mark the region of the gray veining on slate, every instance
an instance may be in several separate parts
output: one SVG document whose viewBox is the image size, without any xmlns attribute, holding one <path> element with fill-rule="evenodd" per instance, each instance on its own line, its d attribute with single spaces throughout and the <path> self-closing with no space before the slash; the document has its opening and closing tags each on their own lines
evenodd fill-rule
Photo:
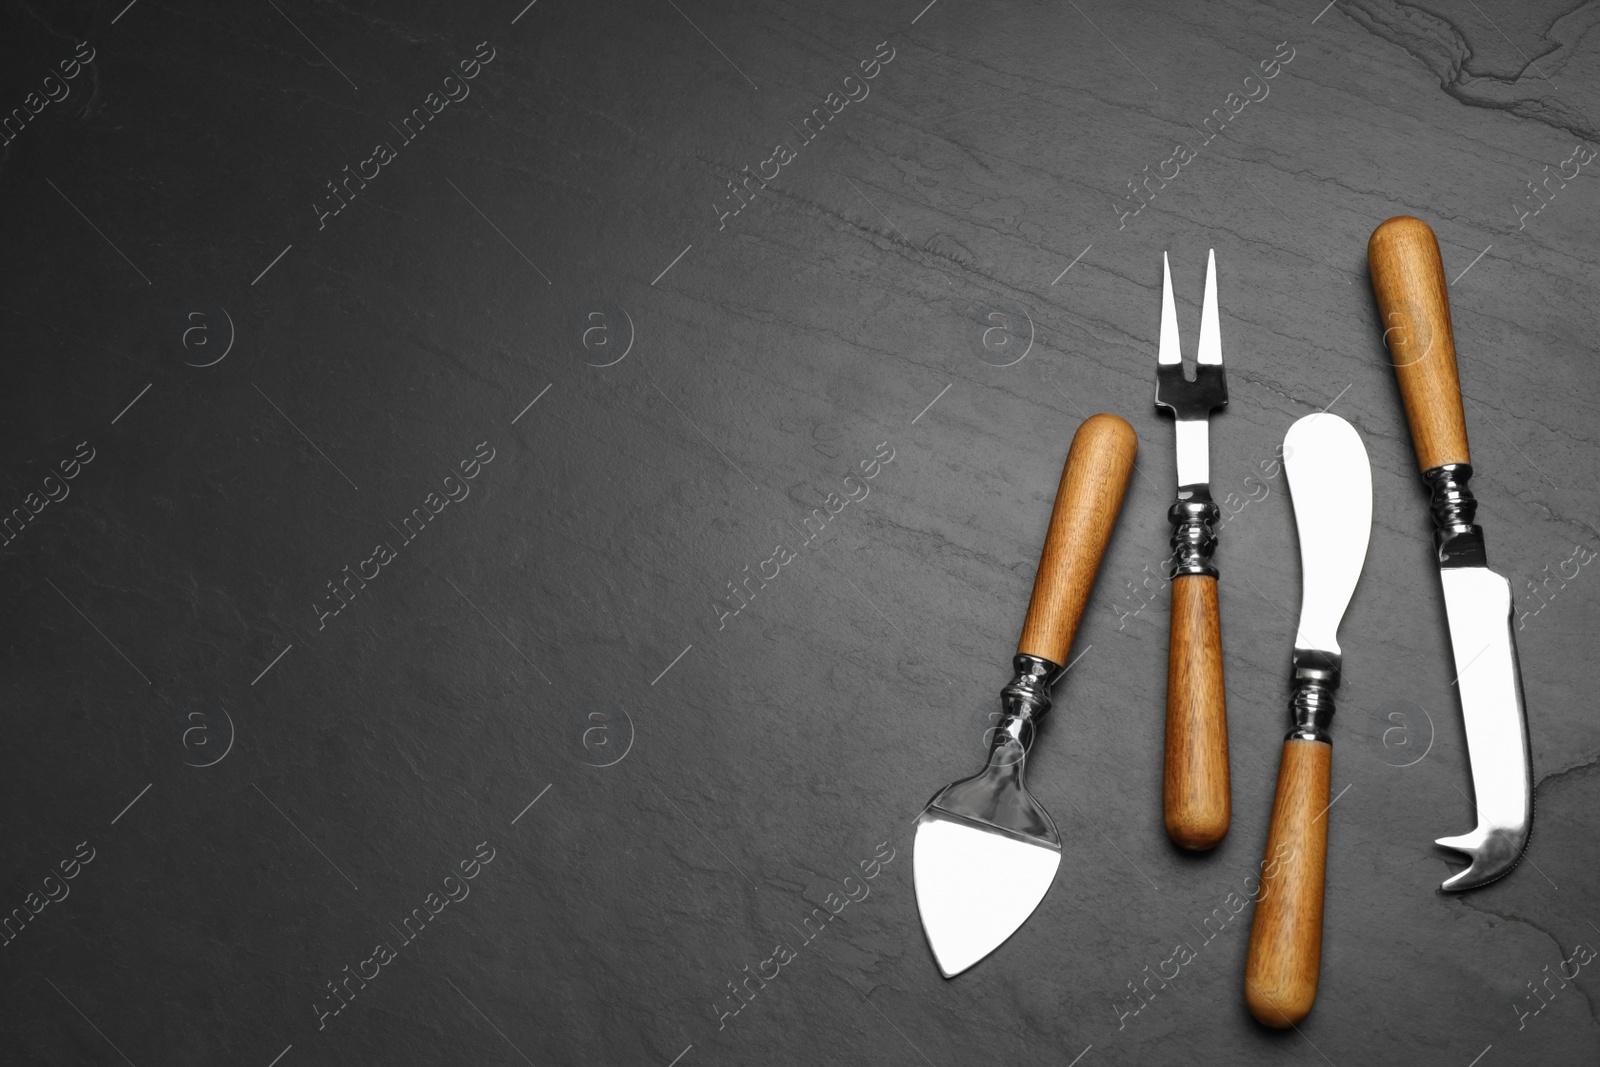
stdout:
<svg viewBox="0 0 1600 1067">
<path fill-rule="evenodd" d="M 1588 686 L 1599 612 L 1593 317 L 1597 216 L 1593 169 L 1600 4 L 1442 2 L 730 4 L 726 2 L 202 5 L 121 1 L 8 9 L 0 81 L 4 339 L 0 486 L 23 515 L 4 543 L 4 912 L 0 1027 L 8 1062 L 893 1064 L 1591 1062 L 1600 1046 L 1592 970 L 1530 990 L 1599 942 L 1596 741 Z M 1059 882 L 1017 939 L 949 983 L 926 954 L 910 882 L 910 820 L 937 786 L 975 768 L 1024 609 L 1066 443 L 1084 415 L 1117 411 L 1141 434 L 1139 470 L 1028 779 L 1067 841 Z M 1364 268 L 1367 234 L 1398 212 L 1435 226 L 1449 275 L 1478 490 L 1493 563 L 1514 582 L 1539 792 L 1533 847 L 1510 879 L 1463 897 L 1436 892 L 1450 865 L 1429 841 L 1471 826 L 1468 776 L 1424 502 Z M 1292 420 L 1329 405 L 1361 430 L 1373 459 L 1377 512 L 1366 572 L 1346 621 L 1321 994 L 1301 1032 L 1269 1033 L 1250 1021 L 1239 991 L 1250 913 L 1229 910 L 1261 856 L 1281 734 L 1298 565 L 1286 486 L 1270 459 Z M 1148 576 L 1166 553 L 1172 429 L 1151 407 L 1162 250 L 1171 251 L 1177 293 L 1195 295 L 1214 246 L 1233 403 L 1212 425 L 1214 486 L 1234 496 L 1218 555 L 1232 728 L 1235 825 L 1215 854 L 1179 855 L 1159 818 L 1167 595 Z M 1135 1014 L 1128 984 L 1155 974 L 1181 940 L 1198 953 Z M 1179 145 L 1189 158 L 1135 215 L 1127 182 L 1170 169 Z M 1180 299 L 1182 335 L 1196 336 L 1198 304 Z"/>
</svg>

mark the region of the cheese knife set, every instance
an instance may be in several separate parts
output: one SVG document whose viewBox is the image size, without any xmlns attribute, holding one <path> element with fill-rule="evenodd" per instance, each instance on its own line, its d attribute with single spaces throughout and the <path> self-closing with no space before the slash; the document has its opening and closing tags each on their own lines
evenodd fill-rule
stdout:
<svg viewBox="0 0 1600 1067">
<path fill-rule="evenodd" d="M 983 769 L 937 792 L 917 819 L 913 853 L 915 893 L 927 942 L 941 974 L 953 978 L 995 951 L 1023 925 L 1049 892 L 1061 863 L 1062 841 L 1053 820 L 1024 784 L 1027 754 L 1053 699 L 1118 514 L 1138 449 L 1135 430 L 1116 414 L 1086 418 L 1073 438 L 1058 488 L 1022 632 Z M 1470 860 L 1440 887 L 1448 891 L 1472 890 L 1508 874 L 1521 858 L 1531 830 L 1533 779 L 1508 580 L 1489 569 L 1469 480 L 1472 474 L 1444 274 L 1436 238 L 1423 221 L 1402 215 L 1380 224 L 1369 241 L 1368 261 L 1386 348 L 1393 363 L 1434 525 L 1433 539 L 1468 749 L 1478 825 L 1470 832 L 1436 841 Z M 1281 448 L 1298 532 L 1302 580 L 1301 608 L 1290 656 L 1289 729 L 1282 748 L 1241 992 L 1252 1015 L 1269 1028 L 1293 1027 L 1311 1012 L 1319 983 L 1335 699 L 1344 666 L 1337 632 L 1364 568 L 1373 511 L 1372 473 L 1362 438 L 1347 421 L 1324 410 L 1290 425 Z M 1174 417 L 1178 485 L 1171 509 L 1171 599 L 1162 814 L 1169 839 L 1186 851 L 1214 849 L 1228 833 L 1232 813 L 1228 731 L 1215 547 L 1219 508 L 1210 495 L 1209 418 L 1227 403 L 1214 252 L 1208 262 L 1194 375 L 1184 372 L 1169 264 L 1165 260 L 1154 403 Z"/>
</svg>

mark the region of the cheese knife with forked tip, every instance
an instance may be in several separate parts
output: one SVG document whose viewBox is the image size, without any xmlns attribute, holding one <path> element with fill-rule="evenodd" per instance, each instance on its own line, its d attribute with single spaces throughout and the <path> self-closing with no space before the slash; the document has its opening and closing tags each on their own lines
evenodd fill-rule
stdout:
<svg viewBox="0 0 1600 1067">
<path fill-rule="evenodd" d="M 1442 883 L 1442 890 L 1463 892 L 1510 874 L 1528 845 L 1533 815 L 1531 754 L 1522 683 L 1511 619 L 1513 603 L 1509 581 L 1488 568 L 1483 532 L 1474 522 L 1477 504 L 1468 484 L 1472 474 L 1446 283 L 1437 240 L 1425 221 L 1400 215 L 1383 222 L 1370 237 L 1368 255 L 1373 286 L 1423 478 L 1431 490 L 1434 539 L 1465 729 L 1477 816 L 1476 827 L 1470 833 L 1437 839 L 1436 844 L 1463 853 L 1471 862 Z"/>
<path fill-rule="evenodd" d="M 1062 672 L 1127 485 L 1138 446 L 1133 427 L 1116 415 L 1098 414 L 1083 421 L 1074 437 L 1057 493 L 1025 623 L 1014 661 L 1015 677 L 1002 691 L 1004 716 L 993 732 L 987 764 L 979 774 L 948 786 L 933 797 L 917 821 L 913 857 L 915 891 L 925 934 L 940 971 L 947 979 L 976 964 L 1012 935 L 1037 907 L 1052 883 L 1061 859 L 1061 840 L 1052 820 L 1024 785 L 1025 759 L 1038 723 L 1052 705 L 1051 687 Z"/>
</svg>

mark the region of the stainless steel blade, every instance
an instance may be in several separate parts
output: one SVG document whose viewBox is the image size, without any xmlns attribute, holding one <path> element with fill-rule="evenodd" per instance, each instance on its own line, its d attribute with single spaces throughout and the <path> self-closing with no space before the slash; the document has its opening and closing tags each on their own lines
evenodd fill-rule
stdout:
<svg viewBox="0 0 1600 1067">
<path fill-rule="evenodd" d="M 1051 886 L 1061 861 L 1061 848 L 982 824 L 971 822 L 931 808 L 919 817 L 914 843 L 913 862 L 915 893 L 926 937 L 942 975 L 948 979 L 973 966 L 1005 942 L 1032 914 Z"/>
<path fill-rule="evenodd" d="M 1341 417 L 1322 412 L 1303 417 L 1292 425 L 1284 440 L 1284 464 L 1294 504 L 1302 564 L 1302 603 L 1295 647 L 1339 655 L 1337 631 L 1360 576 L 1370 537 L 1372 510 L 1372 484 L 1369 457 L 1357 431 Z"/>
<path fill-rule="evenodd" d="M 1509 873 L 1520 859 L 1530 835 L 1533 803 L 1531 757 L 1522 687 L 1512 627 L 1512 595 L 1506 578 L 1482 566 L 1447 566 L 1440 569 L 1469 754 L 1477 812 L 1477 826 L 1470 834 L 1438 839 L 1436 843 L 1471 856 L 1471 864 L 1444 882 L 1441 889 L 1456 891 L 1478 887 Z"/>
<path fill-rule="evenodd" d="M 993 734 L 987 765 L 976 775 L 949 785 L 934 796 L 918 820 L 913 853 L 914 884 L 923 926 L 941 973 L 950 978 L 986 957 L 1022 925 L 1043 898 L 1060 863 L 1061 840 L 1051 817 L 1024 786 L 1026 756 L 1033 730 L 1031 719 L 1008 716 Z"/>
</svg>

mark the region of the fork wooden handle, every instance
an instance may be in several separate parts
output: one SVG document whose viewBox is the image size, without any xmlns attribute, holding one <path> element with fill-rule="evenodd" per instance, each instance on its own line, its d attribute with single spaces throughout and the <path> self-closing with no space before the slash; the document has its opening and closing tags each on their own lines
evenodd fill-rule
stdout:
<svg viewBox="0 0 1600 1067">
<path fill-rule="evenodd" d="M 1182 574 L 1172 580 L 1164 782 L 1164 822 L 1170 838 L 1182 848 L 1206 851 L 1216 846 L 1227 833 L 1231 819 L 1231 787 L 1217 577 L 1204 574 Z"/>
<path fill-rule="evenodd" d="M 1245 998 L 1252 1015 L 1265 1026 L 1284 1029 L 1299 1023 L 1311 1010 L 1318 990 L 1322 937 L 1332 744 L 1325 741 L 1290 738 L 1284 742 L 1262 873 L 1260 892 L 1253 919 L 1246 966 Z"/>
<path fill-rule="evenodd" d="M 1084 421 L 1075 433 L 1059 485 L 1027 615 L 1017 652 L 1064 666 L 1107 543 L 1117 517 L 1137 452 L 1137 436 L 1129 423 L 1114 414 L 1095 414 Z"/>
<path fill-rule="evenodd" d="M 1459 383 L 1447 287 L 1437 240 L 1431 228 L 1420 219 L 1399 215 L 1380 224 L 1369 239 L 1369 267 L 1384 336 L 1398 380 L 1420 468 L 1424 471 L 1446 464 L 1471 464 Z"/>
</svg>

